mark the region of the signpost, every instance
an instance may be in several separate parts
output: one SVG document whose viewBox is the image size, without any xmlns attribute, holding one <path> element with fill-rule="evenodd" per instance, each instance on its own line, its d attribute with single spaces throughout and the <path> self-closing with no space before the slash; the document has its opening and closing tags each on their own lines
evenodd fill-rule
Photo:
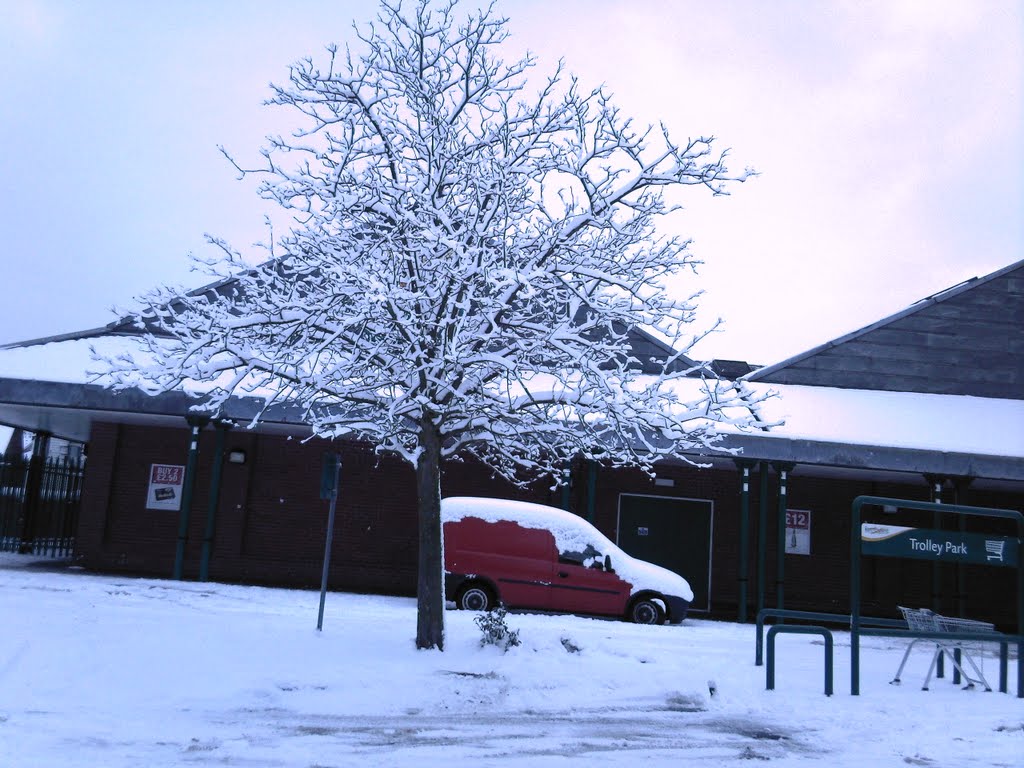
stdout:
<svg viewBox="0 0 1024 768">
<path fill-rule="evenodd" d="M 953 562 L 1012 567 L 1018 566 L 1018 554 L 1017 539 L 1011 537 L 866 523 L 861 525 L 861 554 L 868 555 L 930 560 L 934 562 Z"/>
<path fill-rule="evenodd" d="M 333 536 L 338 488 L 338 480 L 341 466 L 340 455 L 336 453 L 328 452 L 324 454 L 321 479 L 321 499 L 330 499 L 322 578 L 317 627 L 317 631 L 322 631 L 330 558 Z"/>
<path fill-rule="evenodd" d="M 850 629 L 851 695 L 860 695 L 860 635 L 930 637 L 934 634 L 943 639 L 989 640 L 994 636 L 1002 640 L 1001 659 L 1007 658 L 1007 646 L 1012 643 L 1017 646 L 1017 697 L 1024 699 L 1024 545 L 1024 515 L 1021 511 L 870 496 L 857 496 L 851 507 L 850 572 Z M 861 592 L 861 559 L 863 555 L 926 559 L 933 562 L 974 563 L 995 566 L 1014 567 L 1017 572 L 1017 593 L 1016 598 L 1017 632 L 1013 634 L 967 632 L 941 633 L 863 627 L 860 610 Z M 865 506 L 898 508 L 928 512 L 957 515 L 960 519 L 985 518 L 1009 520 L 1016 523 L 1017 537 L 905 527 L 862 522 L 862 511 Z M 1001 673 L 1000 690 L 1006 692 L 1005 678 Z"/>
</svg>

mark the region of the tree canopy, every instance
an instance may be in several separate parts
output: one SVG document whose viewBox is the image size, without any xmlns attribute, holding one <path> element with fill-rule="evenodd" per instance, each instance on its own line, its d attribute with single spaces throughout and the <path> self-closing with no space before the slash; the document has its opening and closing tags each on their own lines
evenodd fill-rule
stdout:
<svg viewBox="0 0 1024 768">
<path fill-rule="evenodd" d="M 410 9 L 384 0 L 376 22 L 357 30 L 352 48 L 329 47 L 323 60 L 300 59 L 267 103 L 297 113 L 303 126 L 292 135 L 270 137 L 257 169 L 232 160 L 243 175 L 259 177 L 259 194 L 291 215 L 291 227 L 273 243 L 273 257 L 257 267 L 219 240 L 224 255 L 209 265 L 229 283 L 191 296 L 160 288 L 145 299 L 137 314 L 150 330 L 147 356 L 109 361 L 117 384 L 161 392 L 197 382 L 205 384 L 204 406 L 215 412 L 231 395 L 248 394 L 299 404 L 316 435 L 355 436 L 416 466 L 420 509 L 420 647 L 443 646 L 443 593 L 439 512 L 441 459 L 471 453 L 507 477 L 559 476 L 567 460 L 578 457 L 647 468 L 659 458 L 714 446 L 717 423 L 750 424 L 752 401 L 744 390 L 714 377 L 692 378 L 685 353 L 692 342 L 693 297 L 672 294 L 671 279 L 694 265 L 686 240 L 658 233 L 655 224 L 669 210 L 664 191 L 689 185 L 719 196 L 749 173 L 731 174 L 710 136 L 674 141 L 665 127 L 637 129 L 602 88 L 586 89 L 560 65 L 531 91 L 532 56 L 503 61 L 508 23 L 492 8 L 464 14 L 457 3 L 418 2 Z M 639 357 L 632 341 L 638 332 L 664 338 L 666 355 Z"/>
</svg>

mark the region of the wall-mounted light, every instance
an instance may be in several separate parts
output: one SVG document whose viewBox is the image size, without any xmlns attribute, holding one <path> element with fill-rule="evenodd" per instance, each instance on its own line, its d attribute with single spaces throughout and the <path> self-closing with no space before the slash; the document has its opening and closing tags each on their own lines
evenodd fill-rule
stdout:
<svg viewBox="0 0 1024 768">
<path fill-rule="evenodd" d="M 671 478 L 664 478 L 656 477 L 654 480 L 654 485 L 661 487 L 674 487 L 675 481 Z"/>
<path fill-rule="evenodd" d="M 883 513 L 888 514 L 896 514 L 898 510 L 897 506 L 891 505 L 884 505 L 882 508 Z"/>
<path fill-rule="evenodd" d="M 240 450 L 233 450 L 228 453 L 228 462 L 232 464 L 236 464 L 240 465 L 245 464 L 247 456 L 246 451 L 238 449 Z"/>
</svg>

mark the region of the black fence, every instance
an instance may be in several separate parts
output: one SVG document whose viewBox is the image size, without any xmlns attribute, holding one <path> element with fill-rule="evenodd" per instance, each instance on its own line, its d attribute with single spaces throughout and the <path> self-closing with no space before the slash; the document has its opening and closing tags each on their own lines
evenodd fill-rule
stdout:
<svg viewBox="0 0 1024 768">
<path fill-rule="evenodd" d="M 54 557 L 64 557 L 72 555 L 78 520 L 82 487 L 83 461 L 56 458 L 44 459 L 38 458 L 28 459 L 0 457 L 0 550 Z"/>
</svg>

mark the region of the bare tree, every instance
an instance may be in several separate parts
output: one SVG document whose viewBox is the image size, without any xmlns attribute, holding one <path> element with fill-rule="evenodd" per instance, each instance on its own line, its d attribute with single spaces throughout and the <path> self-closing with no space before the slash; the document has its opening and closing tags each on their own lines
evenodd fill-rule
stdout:
<svg viewBox="0 0 1024 768">
<path fill-rule="evenodd" d="M 184 296 L 162 288 L 148 297 L 138 314 L 155 331 L 147 340 L 152 355 L 109 363 L 118 385 L 165 392 L 188 382 L 207 382 L 206 405 L 215 412 L 231 395 L 255 393 L 300 404 L 316 435 L 357 436 L 415 466 L 419 507 L 418 648 L 442 648 L 444 595 L 440 506 L 440 464 L 446 457 L 473 454 L 507 477 L 557 476 L 572 456 L 647 468 L 657 459 L 714 444 L 717 422 L 747 423 L 747 394 L 712 379 L 696 390 L 679 364 L 693 339 L 684 332 L 694 313 L 693 297 L 672 297 L 665 281 L 693 265 L 685 240 L 657 235 L 654 222 L 669 210 L 662 193 L 671 187 L 696 186 L 719 196 L 733 177 L 707 137 L 675 143 L 664 128 L 636 130 L 601 89 L 585 90 L 560 67 L 528 94 L 529 56 L 507 64 L 500 57 L 507 22 L 491 9 L 463 16 L 454 2 L 440 5 L 421 0 L 407 13 L 395 0 L 384 0 L 376 22 L 359 31 L 355 50 L 328 48 L 325 62 L 298 61 L 268 103 L 297 111 L 305 128 L 288 137 L 269 138 L 260 169 L 238 169 L 260 178 L 259 194 L 294 215 L 292 229 L 277 240 L 275 257 L 255 269 L 225 245 L 213 271 L 234 281 L 229 289 Z M 659 361 L 636 359 L 628 340 L 629 330 L 642 326 L 662 335 L 681 352 Z"/>
</svg>

